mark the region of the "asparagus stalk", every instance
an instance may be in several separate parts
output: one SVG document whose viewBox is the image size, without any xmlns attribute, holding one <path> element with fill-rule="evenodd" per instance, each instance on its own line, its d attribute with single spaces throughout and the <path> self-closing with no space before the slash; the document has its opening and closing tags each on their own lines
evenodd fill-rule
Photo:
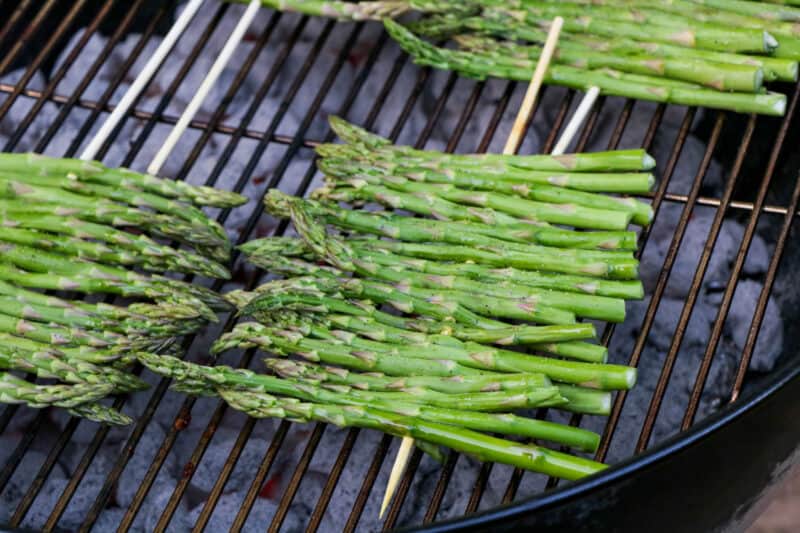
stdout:
<svg viewBox="0 0 800 533">
<path fill-rule="evenodd" d="M 461 215 L 465 211 L 464 207 L 447 205 L 447 210 L 439 210 L 439 198 L 455 204 L 488 208 L 500 213 L 505 213 L 519 220 L 533 220 L 588 229 L 624 231 L 631 221 L 632 213 L 621 210 L 612 210 L 592 208 L 574 204 L 554 204 L 528 200 L 496 192 L 463 190 L 446 184 L 428 184 L 394 179 L 373 180 L 360 178 L 348 180 L 347 187 L 339 187 L 337 183 L 315 191 L 315 197 L 347 201 L 354 199 L 374 201 L 396 208 L 405 208 L 409 203 L 409 195 L 425 200 L 424 205 L 432 205 L 437 214 L 448 219 L 466 219 L 481 221 L 481 217 L 473 215 Z M 420 202 L 408 205 L 412 208 Z M 373 184 L 378 180 L 382 184 Z"/>
<path fill-rule="evenodd" d="M 62 177 L 67 177 L 75 180 L 92 182 L 124 189 L 146 192 L 170 198 L 175 198 L 196 204 L 225 208 L 235 207 L 246 203 L 247 199 L 239 194 L 208 187 L 191 185 L 185 182 L 164 179 L 122 168 L 109 168 L 99 162 L 65 158 L 54 158 L 33 153 L 5 153 L 0 155 L 0 173 Z"/>
<path fill-rule="evenodd" d="M 478 379 L 434 378 L 430 377 L 394 378 L 381 375 L 353 373 L 342 369 L 278 359 L 264 359 L 267 366 L 283 377 L 303 380 L 312 383 L 316 383 L 351 386 L 358 389 L 388 391 L 398 390 L 411 391 L 418 387 L 440 387 L 450 393 L 469 390 L 511 390 L 539 386 L 542 376 L 534 374 L 518 374 L 474 376 Z M 424 416 L 431 413 L 428 409 L 415 408 L 418 417 L 478 430 L 545 440 L 591 452 L 595 450 L 600 438 L 593 432 L 540 420 L 518 417 L 512 414 L 492 415 L 469 413 L 453 413 L 437 410 L 432 417 Z M 384 407 L 394 412 L 401 412 L 396 408 Z M 404 408 L 402 412 L 409 412 Z"/>
<path fill-rule="evenodd" d="M 174 250 L 176 254 L 164 257 L 140 255 L 120 248 L 78 238 L 60 236 L 29 230 L 6 226 L 2 232 L 2 242 L 24 245 L 82 259 L 95 261 L 106 265 L 139 266 L 149 271 L 162 272 L 173 270 L 178 272 L 198 274 L 214 278 L 230 279 L 230 273 L 225 267 L 200 255 Z"/>
<path fill-rule="evenodd" d="M 102 366 L 85 361 L 64 359 L 58 352 L 50 351 L 40 351 L 34 352 L 17 349 L 12 346 L 4 346 L 0 351 L 0 368 L 7 370 L 16 370 L 32 374 L 44 378 L 53 378 L 69 383 L 83 383 L 99 385 L 110 384 L 114 386 L 114 392 L 121 393 L 137 391 L 149 388 L 147 384 L 135 376 L 112 367 Z"/>
<path fill-rule="evenodd" d="M 276 329 L 256 324 L 247 324 L 223 336 L 212 346 L 212 353 L 218 353 L 233 347 L 249 347 L 258 346 L 283 355 L 296 354 L 310 361 L 336 365 L 361 371 L 377 371 L 392 375 L 409 375 L 406 370 L 386 370 L 377 366 L 389 361 L 395 364 L 415 362 L 440 363 L 447 361 L 479 370 L 519 373 L 541 373 L 556 381 L 606 390 L 629 389 L 636 381 L 636 368 L 613 365 L 565 361 L 495 349 L 481 345 L 467 344 L 462 350 L 455 347 L 441 347 L 433 353 L 417 349 L 405 349 L 398 345 L 385 345 L 386 351 L 353 350 L 341 342 L 323 341 L 308 338 L 299 333 Z M 457 375 L 428 372 L 419 372 L 411 375 Z M 404 357 L 397 357 L 394 353 L 402 353 Z"/>
<path fill-rule="evenodd" d="M 777 52 L 779 42 L 767 31 L 744 28 L 733 28 L 699 22 L 662 12 L 648 12 L 641 10 L 630 10 L 619 7 L 607 8 L 600 6 L 578 6 L 567 3 L 530 2 L 524 1 L 516 5 L 512 3 L 510 8 L 500 3 L 483 10 L 482 17 L 491 18 L 495 17 L 519 23 L 549 23 L 555 15 L 565 17 L 564 29 L 569 32 L 584 32 L 611 37 L 620 36 L 643 40 L 650 40 L 675 44 L 686 47 L 726 51 L 764 53 Z"/>
<path fill-rule="evenodd" d="M 218 236 L 209 237 L 207 229 L 177 218 L 135 209 L 105 201 L 82 207 L 65 207 L 58 204 L 55 199 L 50 201 L 33 203 L 18 199 L 0 199 L 0 214 L 4 219 L 17 220 L 18 218 L 44 216 L 67 217 L 73 220 L 81 220 L 116 227 L 129 227 L 150 233 L 156 236 L 170 239 L 197 247 L 207 247 L 210 256 L 218 261 L 227 261 L 229 257 L 225 249 L 215 248 Z"/>
<path fill-rule="evenodd" d="M 38 385 L 30 383 L 6 372 L 0 372 L 0 402 L 4 403 L 23 404 L 36 408 L 41 408 L 53 406 L 70 408 L 101 399 L 113 391 L 113 385 L 107 383 L 101 384 L 93 384 L 85 383 L 70 385 Z"/>
<path fill-rule="evenodd" d="M 667 57 L 661 58 L 645 55 L 612 55 L 596 51 L 588 47 L 566 41 L 560 43 L 554 57 L 556 63 L 574 67 L 591 69 L 608 68 L 630 73 L 662 77 L 686 81 L 721 91 L 758 92 L 763 88 L 764 72 L 759 66 L 716 63 L 693 58 Z M 510 41 L 499 42 L 494 40 L 475 36 L 462 36 L 456 40 L 463 50 L 487 53 L 504 53 L 510 61 L 515 58 L 538 60 L 541 52 L 541 46 L 520 45 Z"/>
<path fill-rule="evenodd" d="M 318 150 L 333 153 L 318 162 L 319 168 L 328 175 L 339 177 L 349 176 L 354 177 L 366 174 L 376 176 L 402 176 L 412 180 L 433 183 L 445 183 L 470 188 L 506 191 L 513 187 L 512 191 L 523 186 L 547 194 L 551 187 L 586 192 L 613 192 L 637 194 L 650 192 L 654 183 L 654 177 L 647 173 L 630 173 L 554 172 L 520 169 L 501 163 L 490 163 L 481 169 L 468 166 L 440 166 L 436 164 L 407 162 L 386 151 L 380 155 L 359 153 L 347 156 L 348 149 L 334 144 L 332 149 L 318 146 Z M 632 202 L 625 200 L 623 204 L 633 206 Z"/>
<path fill-rule="evenodd" d="M 132 422 L 131 418 L 111 407 L 96 403 L 85 403 L 68 409 L 68 412 L 72 415 L 96 422 L 104 424 L 121 426 L 128 425 Z"/>
<path fill-rule="evenodd" d="M 57 345 L 82 345 L 103 348 L 124 345 L 128 342 L 126 338 L 120 335 L 108 332 L 91 332 L 78 328 L 67 328 L 58 326 L 46 325 L 12 317 L 4 314 L 0 314 L 0 332 L 15 334 L 35 341 Z"/>
<path fill-rule="evenodd" d="M 420 387 L 404 392 L 377 392 L 358 390 L 344 385 L 333 391 L 312 383 L 257 374 L 249 370 L 232 368 L 223 365 L 212 367 L 189 363 L 174 357 L 143 354 L 138 359 L 151 369 L 162 375 L 180 380 L 187 379 L 225 388 L 233 388 L 277 394 L 313 402 L 363 405 L 376 404 L 381 405 L 397 403 L 402 405 L 417 404 L 467 411 L 493 412 L 525 407 L 557 405 L 563 402 L 556 387 L 544 386 L 526 391 L 497 391 L 473 393 L 447 394 Z"/>
<path fill-rule="evenodd" d="M 114 202 L 107 199 L 83 195 L 57 188 L 42 186 L 29 182 L 0 177 L 0 198 L 7 200 L 2 206 L 6 216 L 13 218 L 13 213 L 5 212 L 8 208 L 18 211 L 21 201 L 26 208 L 28 204 L 40 203 L 45 205 L 22 211 L 31 214 L 44 211 L 55 214 L 82 212 L 79 218 L 88 217 L 94 220 L 114 220 L 118 215 L 123 217 L 113 225 L 129 225 L 138 226 L 137 222 L 141 222 L 143 227 L 153 227 L 166 233 L 175 234 L 177 230 L 173 228 L 165 229 L 163 224 L 177 222 L 179 230 L 185 231 L 192 237 L 194 244 L 220 248 L 224 253 L 230 245 L 226 235 L 218 224 L 208 219 L 199 210 L 185 211 L 191 215 L 183 216 L 176 214 L 182 210 L 181 205 L 176 202 L 170 207 L 171 213 L 153 213 Z M 143 199 L 140 204 L 146 203 Z"/>
<path fill-rule="evenodd" d="M 784 58 L 739 54 L 716 51 L 693 49 L 662 43 L 637 41 L 620 37 L 600 39 L 594 36 L 582 34 L 565 34 L 564 38 L 568 42 L 573 42 L 597 51 L 613 54 L 647 54 L 659 57 L 683 57 L 712 62 L 759 67 L 763 70 L 766 81 L 796 81 L 798 76 L 798 65 L 797 61 Z"/>
<path fill-rule="evenodd" d="M 292 11 L 312 16 L 323 16 L 346 21 L 363 20 L 380 20 L 387 17 L 394 18 L 414 9 L 417 3 L 413 0 L 409 1 L 395 0 L 349 2 L 330 0 L 261 0 L 262 5 L 283 11 Z M 246 0 L 229 0 L 243 3 Z"/>
<path fill-rule="evenodd" d="M 778 21 L 767 22 L 762 19 L 741 14 L 736 14 L 717 9 L 706 9 L 690 1 L 682 2 L 638 2 L 633 5 L 630 1 L 606 0 L 587 6 L 587 0 L 572 1 L 581 5 L 565 6 L 569 12 L 585 11 L 584 7 L 596 15 L 649 24 L 655 23 L 678 28 L 688 27 L 706 31 L 720 32 L 732 28 L 742 37 L 749 35 L 755 38 L 759 32 L 767 32 L 777 43 L 777 47 L 771 52 L 780 57 L 796 59 L 800 57 L 800 42 L 796 40 L 798 30 L 791 24 Z"/>
<path fill-rule="evenodd" d="M 151 193 L 112 186 L 79 181 L 62 176 L 55 175 L 29 174 L 20 179 L 14 175 L 10 176 L 0 171 L 0 175 L 6 180 L 12 181 L 16 178 L 22 186 L 34 186 L 51 189 L 55 195 L 67 191 L 84 196 L 85 201 L 111 200 L 134 207 L 152 209 L 153 211 L 173 216 L 194 224 L 208 228 L 210 234 L 218 236 L 218 245 L 223 245 L 228 241 L 224 231 L 218 224 L 210 219 L 199 209 L 189 204 L 160 196 Z"/>
<path fill-rule="evenodd" d="M 608 280 L 579 276 L 571 276 L 560 274 L 551 274 L 507 268 L 496 269 L 473 263 L 448 263 L 408 257 L 385 251 L 374 251 L 370 249 L 370 241 L 361 241 L 355 240 L 349 243 L 354 253 L 370 262 L 396 269 L 409 270 L 436 276 L 449 276 L 462 277 L 493 284 L 521 285 L 530 287 L 627 299 L 640 299 L 644 296 L 641 282 Z M 308 259 L 314 256 L 307 247 L 297 239 L 283 238 L 266 238 L 248 242 L 240 248 L 244 251 L 250 262 L 266 269 L 277 268 L 294 256 Z"/>
<path fill-rule="evenodd" d="M 503 285 L 489 285 L 462 277 L 427 275 L 395 265 L 389 268 L 365 258 L 354 257 L 350 260 L 359 275 L 388 282 L 410 295 L 427 299 L 436 298 L 438 293 L 443 298 L 457 302 L 466 308 L 478 313 L 499 318 L 513 318 L 526 319 L 551 324 L 569 323 L 569 315 L 562 315 L 554 310 L 564 310 L 579 316 L 615 322 L 623 322 L 625 314 L 625 300 L 592 295 L 536 289 L 526 286 L 507 283 Z M 262 256 L 258 264 L 274 272 L 292 276 L 307 276 L 322 275 L 334 278 L 344 273 L 327 270 L 301 260 Z"/>
<path fill-rule="evenodd" d="M 789 7 L 762 2 L 754 2 L 747 0 L 692 0 L 693 3 L 718 9 L 743 14 L 760 18 L 770 21 L 788 21 L 795 22 L 800 21 L 800 8 Z M 784 3 L 782 2 L 772 2 L 775 3 Z M 792 2 L 786 2 L 787 5 Z"/>
<path fill-rule="evenodd" d="M 128 252 L 135 260 L 143 263 L 150 262 L 156 265 L 164 265 L 169 268 L 178 271 L 228 279 L 230 274 L 223 266 L 203 256 L 159 244 L 145 235 L 136 235 L 107 226 L 79 220 L 73 217 L 63 217 L 48 215 L 30 215 L 16 212 L 12 218 L 0 216 L 0 225 L 6 228 L 19 228 L 69 236 L 79 239 L 92 239 L 105 243 L 122 253 Z"/>
<path fill-rule="evenodd" d="M 380 311 L 371 305 L 362 301 L 350 301 L 307 292 L 274 294 L 268 289 L 260 295 L 238 291 L 228 293 L 227 298 L 244 309 L 255 297 L 261 298 L 258 304 L 261 310 L 251 315 L 262 323 L 271 324 L 276 322 L 276 316 L 283 314 L 288 310 L 321 315 L 339 328 L 348 329 L 347 317 L 353 316 L 375 323 L 376 327 L 351 326 L 360 333 L 368 329 L 373 336 L 365 333 L 367 337 L 382 340 L 386 332 L 381 332 L 381 326 L 393 327 L 395 332 L 402 331 L 404 335 L 413 338 L 420 332 L 435 335 L 446 335 L 459 339 L 489 344 L 508 345 L 530 345 L 539 350 L 585 361 L 604 362 L 607 357 L 607 350 L 601 346 L 576 342 L 535 344 L 542 341 L 542 328 L 549 328 L 553 326 L 542 326 L 510 325 L 499 323 L 492 329 L 466 327 L 448 320 L 441 322 L 400 317 Z M 585 325 L 574 324 L 581 332 Z M 560 328 L 558 335 L 565 334 Z M 416 337 L 417 342 L 425 337 Z"/>
<path fill-rule="evenodd" d="M 563 65 L 551 65 L 545 80 L 546 82 L 581 90 L 596 85 L 603 93 L 650 101 L 692 106 L 702 106 L 746 113 L 755 113 L 782 116 L 786 108 L 786 96 L 778 93 L 726 93 L 675 82 L 655 77 L 636 75 L 625 75 L 609 70 L 583 70 Z M 505 63 L 496 55 L 459 51 L 436 47 L 421 40 L 406 29 L 390 20 L 385 20 L 384 24 L 391 35 L 414 59 L 417 64 L 456 71 L 466 76 L 482 79 L 492 76 L 521 81 L 528 81 L 536 65 L 533 61 L 518 60 L 512 65 Z M 583 31 L 582 27 L 573 31 Z M 610 37 L 617 36 L 612 32 Z"/>
<path fill-rule="evenodd" d="M 514 225 L 496 226 L 473 222 L 432 220 L 422 220 L 411 217 L 346 209 L 333 205 L 324 205 L 312 200 L 294 199 L 271 191 L 265 198 L 265 205 L 272 214 L 285 217 L 291 216 L 290 203 L 301 202 L 309 215 L 341 228 L 379 235 L 407 242 L 447 242 L 453 244 L 476 245 L 490 245 L 505 241 L 520 243 L 533 243 L 554 247 L 609 250 L 636 250 L 636 235 L 632 232 L 582 232 L 565 230 L 544 225 L 523 223 Z M 240 249 L 247 250 L 251 243 L 245 243 Z"/>
<path fill-rule="evenodd" d="M 466 409 L 470 402 L 465 402 L 458 408 L 440 407 L 420 401 L 425 389 L 416 387 L 401 393 L 379 392 L 369 394 L 341 385 L 328 390 L 315 384 L 315 380 L 307 380 L 300 376 L 280 379 L 256 374 L 247 370 L 234 369 L 222 366 L 206 367 L 163 356 L 148 356 L 142 360 L 151 370 L 169 377 L 194 381 L 204 381 L 220 389 L 230 391 L 243 391 L 248 393 L 279 394 L 320 404 L 345 405 L 378 408 L 424 420 L 429 420 L 473 429 L 534 438 L 542 438 L 562 443 L 568 441 L 582 449 L 595 450 L 599 440 L 597 435 L 588 431 L 507 414 L 497 415 Z M 464 398 L 464 394 L 446 394 L 441 397 Z M 480 393 L 488 396 L 496 392 Z"/>
<path fill-rule="evenodd" d="M 382 155 L 386 152 L 410 160 L 416 160 L 420 163 L 446 164 L 452 166 L 465 166 L 475 168 L 498 164 L 506 165 L 521 169 L 551 172 L 596 172 L 611 171 L 616 172 L 649 170 L 655 167 L 655 161 L 645 150 L 639 149 L 557 155 L 517 155 L 495 154 L 455 154 L 421 150 L 408 147 L 383 144 L 376 140 L 381 138 L 337 117 L 331 117 L 329 121 L 332 128 L 339 137 L 351 144 L 363 144 Z"/>
<path fill-rule="evenodd" d="M 551 206 L 548 210 L 558 213 L 558 209 L 566 209 L 570 204 L 607 213 L 615 211 L 630 213 L 633 222 L 644 226 L 651 222 L 653 215 L 652 209 L 648 204 L 632 198 L 621 198 L 607 195 L 577 191 L 546 185 L 530 185 L 501 181 L 470 178 L 458 178 L 459 174 L 453 174 L 451 178 L 426 180 L 426 176 L 436 173 L 426 173 L 409 176 L 381 174 L 367 171 L 346 175 L 327 173 L 333 184 L 342 183 L 358 188 L 363 183 L 382 185 L 405 192 L 417 193 L 441 193 L 444 198 L 458 202 L 458 200 L 447 196 L 460 188 L 490 191 L 496 194 L 514 195 L 538 202 L 557 204 L 564 207 Z M 563 213 L 554 215 L 562 219 L 567 214 Z M 547 219 L 548 222 L 560 222 Z"/>
<path fill-rule="evenodd" d="M 475 246 L 476 251 L 488 251 L 496 260 L 516 258 L 520 263 L 528 263 L 528 268 L 624 279 L 637 277 L 638 262 L 627 254 L 586 250 L 568 250 L 542 247 L 533 245 L 519 246 L 512 243 L 499 243 L 494 246 Z M 343 270 L 351 270 L 354 268 L 341 258 L 353 256 L 343 243 L 329 237 L 326 233 L 324 227 L 317 222 L 301 201 L 287 201 L 289 214 L 295 227 L 311 249 L 318 255 L 325 258 L 332 264 Z M 442 250 L 442 255 L 433 259 L 440 260 L 453 260 L 447 254 L 463 247 L 445 245 L 443 246 L 433 245 Z M 387 245 L 413 248 L 418 245 L 407 243 L 386 242 Z M 384 247 L 383 241 L 375 241 L 375 246 Z M 511 262 L 502 265 L 518 266 Z M 407 256 L 401 251 L 389 249 Z"/>
<path fill-rule="evenodd" d="M 405 256 L 438 261 L 469 262 L 499 267 L 511 267 L 523 270 L 545 271 L 618 280 L 626 280 L 635 279 L 638 275 L 638 262 L 633 259 L 613 262 L 590 258 L 586 259 L 576 256 L 563 255 L 551 256 L 540 254 L 540 250 L 533 246 L 526 252 L 504 246 L 480 246 L 472 247 L 444 244 L 430 244 L 408 243 L 374 240 L 369 245 L 373 251 L 385 251 Z"/>
<path fill-rule="evenodd" d="M 26 246 L 15 244 L 3 244 L 0 239 L 0 250 L 2 250 L 2 263 L 0 263 L 0 279 L 16 283 L 24 287 L 59 290 L 73 290 L 91 293 L 99 292 L 117 294 L 125 296 L 146 296 L 156 298 L 173 298 L 191 300 L 204 303 L 213 309 L 228 310 L 229 306 L 221 297 L 209 289 L 188 283 L 159 276 L 146 276 L 127 270 L 95 263 L 75 262 L 66 257 Z M 209 310 L 208 315 L 209 319 L 216 320 L 215 314 Z"/>
<path fill-rule="evenodd" d="M 348 386 L 357 390 L 378 391 L 408 391 L 418 388 L 424 388 L 447 394 L 457 394 L 498 391 L 528 390 L 550 386 L 550 380 L 542 374 L 482 374 L 463 376 L 445 377 L 425 376 L 393 377 L 378 373 L 357 373 L 341 368 L 314 364 L 286 359 L 265 358 L 264 362 L 268 368 L 283 377 L 298 379 L 301 378 L 322 383 Z"/>
<path fill-rule="evenodd" d="M 424 420 L 368 407 L 325 405 L 295 402 L 248 392 L 220 390 L 221 396 L 233 407 L 255 417 L 297 418 L 321 421 L 343 427 L 359 427 L 379 430 L 396 436 L 409 437 L 423 441 L 446 446 L 458 452 L 477 457 L 481 460 L 498 462 L 566 479 L 577 479 L 597 472 L 605 468 L 603 464 L 531 445 L 525 445 L 489 436 L 470 430 Z"/>
</svg>

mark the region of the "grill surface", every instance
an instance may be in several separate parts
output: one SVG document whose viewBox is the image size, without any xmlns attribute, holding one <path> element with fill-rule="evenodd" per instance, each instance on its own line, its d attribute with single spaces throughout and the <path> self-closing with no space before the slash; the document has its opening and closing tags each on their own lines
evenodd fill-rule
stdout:
<svg viewBox="0 0 800 533">
<path fill-rule="evenodd" d="M 0 417 L 4 461 L 0 462 L 0 491 L 10 508 L 8 526 L 42 529 L 202 529 L 212 523 L 239 530 L 376 529 L 425 524 L 510 502 L 557 486 L 555 480 L 450 454 L 442 467 L 434 467 L 416 450 L 385 520 L 377 523 L 376 511 L 397 441 L 373 432 L 247 419 L 217 401 L 182 397 L 167 390 L 170 382 L 150 377 L 152 389 L 114 403 L 136 419 L 133 427 L 113 430 L 51 412 L 3 407 Z M 572 416 L 569 423 L 605 432 L 597 458 L 614 462 L 642 451 L 708 414 L 700 410 L 739 281 L 746 277 L 748 253 L 756 236 L 767 242 L 768 266 L 757 280 L 763 288 L 751 312 L 744 349 L 739 352 L 727 398 L 732 401 L 754 380 L 748 368 L 775 283 L 785 288 L 786 268 L 780 269 L 800 195 L 795 180 L 799 161 L 784 150 L 796 110 L 798 87 L 788 87 L 791 105 L 785 119 L 775 119 L 599 98 L 573 150 L 643 147 L 659 155 L 657 190 L 651 195 L 658 223 L 667 224 L 671 237 L 649 285 L 647 300 L 628 316 L 636 334 L 621 337 L 608 325 L 601 336 L 616 361 L 640 366 L 653 328 L 672 328 L 670 344 L 642 377 L 654 386 L 618 394 L 610 418 Z M 525 87 L 498 80 L 480 83 L 412 66 L 377 24 L 341 24 L 263 10 L 225 74 L 164 169 L 166 176 L 243 191 L 252 201 L 242 208 L 216 213 L 238 244 L 256 236 L 287 232 L 287 224 L 264 215 L 260 200 L 270 187 L 305 195 L 319 178 L 313 164 L 313 146 L 334 139 L 324 120 L 333 112 L 404 143 L 453 151 L 499 151 Z M 4 151 L 33 151 L 74 158 L 121 97 L 174 13 L 170 2 L 71 2 L 67 11 L 60 2 L 0 1 L 0 51 L 0 133 Z M 182 109 L 243 8 L 209 1 L 142 97 L 97 156 L 109 164 L 144 168 Z M 704 279 L 724 224 L 732 220 L 743 224 L 727 279 L 717 280 L 716 315 L 698 360 L 689 364 L 686 395 L 675 395 L 671 379 L 697 302 L 707 289 Z M 548 87 L 521 151 L 549 152 L 580 94 Z M 681 253 L 695 256 L 677 317 L 659 310 Z M 687 251 L 681 246 L 697 213 L 712 214 L 700 248 Z M 211 338 L 234 323 L 231 317 L 205 335 L 185 342 L 191 358 L 203 361 Z M 237 259 L 234 283 L 213 288 L 254 287 L 262 277 Z M 225 455 L 204 456 L 222 431 L 232 444 Z M 257 367 L 253 352 L 225 356 L 225 364 Z M 713 187 L 703 181 L 714 164 L 724 169 L 722 185 Z M 155 493 L 172 467 L 180 472 L 168 492 Z M 678 403 L 682 420 L 663 420 L 659 414 Z M 640 232 L 640 253 L 647 257 L 651 228 Z M 201 470 L 210 481 L 199 496 L 195 484 Z M 233 505 L 225 505 L 233 485 L 241 486 Z M 642 418 L 631 413 L 632 404 L 648 406 Z M 104 454 L 109 442 L 118 442 L 119 454 Z M 83 510 L 78 522 L 68 514 L 77 507 Z M 148 23 L 130 33 L 145 12 Z M 560 421 L 557 415 L 541 410 L 537 415 Z M 248 456 L 248 470 L 243 472 L 239 459 Z M 100 39 L 101 27 L 114 30 Z M 52 478 L 63 469 L 67 480 Z"/>
</svg>

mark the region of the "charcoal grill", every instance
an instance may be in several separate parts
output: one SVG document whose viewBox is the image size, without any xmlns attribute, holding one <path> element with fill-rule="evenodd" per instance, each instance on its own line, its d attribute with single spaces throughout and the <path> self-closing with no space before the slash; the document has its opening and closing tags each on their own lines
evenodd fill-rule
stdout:
<svg viewBox="0 0 800 533">
<path fill-rule="evenodd" d="M 620 339 L 610 325 L 601 334 L 617 361 L 643 367 L 648 339 L 662 321 L 674 321 L 668 347 L 648 369 L 654 387 L 646 393 L 618 393 L 611 416 L 598 420 L 573 416 L 569 423 L 605 431 L 597 459 L 615 461 L 615 467 L 581 483 L 568 484 L 501 466 L 479 464 L 453 453 L 435 470 L 415 451 L 385 520 L 378 522 L 375 515 L 397 441 L 371 432 L 246 419 L 213 400 L 186 398 L 168 391 L 169 381 L 159 380 L 136 398 L 118 398 L 114 403 L 137 420 L 122 433 L 57 413 L 4 407 L 0 415 L 5 460 L 0 463 L 0 488 L 9 528 L 98 530 L 201 529 L 213 524 L 236 530 L 360 530 L 407 528 L 446 530 L 535 527 L 539 530 L 711 530 L 748 524 L 766 490 L 795 464 L 800 440 L 800 373 L 790 326 L 776 367 L 763 375 L 748 371 L 771 297 L 791 305 L 792 271 L 800 253 L 790 240 L 800 197 L 795 117 L 800 86 L 786 86 L 790 104 L 785 118 L 766 118 L 600 97 L 572 149 L 662 148 L 668 156 L 659 158 L 659 183 L 651 199 L 659 221 L 671 210 L 670 238 L 640 314 L 630 313 L 637 335 Z M 304 195 L 319 178 L 313 164 L 313 147 L 333 139 L 324 119 L 332 112 L 406 143 L 455 151 L 498 151 L 525 87 L 499 80 L 480 83 L 413 66 L 377 24 L 336 24 L 264 9 L 205 109 L 195 120 L 163 172 L 171 177 L 224 186 L 249 195 L 253 201 L 239 210 L 217 213 L 240 243 L 255 236 L 288 231 L 287 225 L 264 216 L 259 199 L 272 187 Z M 31 150 L 57 156 L 75 156 L 115 105 L 176 9 L 173 2 L 138 0 L 124 2 L 0 0 L 0 129 L 5 151 Z M 243 8 L 209 0 L 173 54 L 96 156 L 111 164 L 141 168 L 178 118 L 181 91 L 190 91 L 205 58 L 213 57 Z M 747 278 L 748 253 L 756 237 L 768 243 L 768 265 L 757 277 L 761 290 L 752 308 L 743 348 L 738 352 L 724 406 L 712 414 L 699 410 L 715 363 L 739 281 Z M 719 232 L 732 219 L 743 225 L 726 279 L 716 281 L 715 315 L 699 359 L 690 365 L 686 399 L 672 393 L 673 369 L 688 356 L 682 345 L 698 301 L 709 289 L 704 277 L 716 251 Z M 522 151 L 549 152 L 578 98 L 573 91 L 547 87 Z M 693 217 L 700 209 L 714 214 L 701 248 L 687 252 L 697 257 L 677 318 L 659 311 Z M 677 171 L 687 164 L 687 138 L 704 137 L 701 154 L 684 188 L 670 185 Z M 234 436 L 225 456 L 207 455 L 221 429 Z M 187 340 L 190 358 L 204 360 L 210 335 Z M 236 283 L 252 287 L 261 279 L 237 258 Z M 712 190 L 703 182 L 713 164 L 724 167 L 722 186 Z M 258 363 L 254 353 L 246 352 L 223 362 L 246 367 Z M 677 405 L 683 417 L 670 423 L 660 421 L 659 414 Z M 640 232 L 640 254 L 649 254 L 650 228 Z M 194 484 L 201 471 L 214 473 L 202 492 Z M 243 456 L 258 457 L 246 473 L 236 469 Z M 628 414 L 633 403 L 648 406 L 642 418 Z M 150 430 L 161 419 L 169 423 L 155 440 Z M 109 441 L 117 442 L 118 454 L 104 454 Z M 167 462 L 176 461 L 178 473 L 169 478 Z M 233 326 L 231 317 L 208 335 Z M 194 500 L 191 522 L 185 509 Z"/>
</svg>

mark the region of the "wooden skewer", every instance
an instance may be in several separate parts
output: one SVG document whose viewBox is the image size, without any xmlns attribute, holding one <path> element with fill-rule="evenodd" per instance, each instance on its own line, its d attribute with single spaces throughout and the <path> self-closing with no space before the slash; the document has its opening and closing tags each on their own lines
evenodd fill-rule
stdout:
<svg viewBox="0 0 800 533">
<path fill-rule="evenodd" d="M 148 174 L 157 174 L 187 128 L 219 77 L 241 41 L 246 31 L 255 17 L 261 5 L 260 0 L 251 0 L 241 17 L 200 86 L 150 164 L 147 169 Z"/>
<path fill-rule="evenodd" d="M 93 160 L 104 143 L 122 119 L 126 115 L 138 96 L 145 88 L 161 65 L 161 64 L 185 30 L 202 5 L 204 0 L 190 0 L 159 46 L 149 59 L 139 74 L 125 93 L 119 103 L 103 124 L 98 132 L 80 155 L 81 160 Z"/>
<path fill-rule="evenodd" d="M 555 50 L 564 21 L 563 17 L 556 17 L 551 25 L 538 63 L 527 89 L 510 134 L 504 147 L 503 154 L 515 154 L 519 148 L 543 81 Z M 379 519 L 383 517 L 404 472 L 414 444 L 414 439 L 410 437 L 404 437 L 402 441 L 391 471 L 379 513 Z"/>
<path fill-rule="evenodd" d="M 565 153 L 577 132 L 582 125 L 591 109 L 599 96 L 600 90 L 597 86 L 591 86 L 581 101 L 575 112 L 551 153 L 553 155 L 560 155 Z"/>
</svg>

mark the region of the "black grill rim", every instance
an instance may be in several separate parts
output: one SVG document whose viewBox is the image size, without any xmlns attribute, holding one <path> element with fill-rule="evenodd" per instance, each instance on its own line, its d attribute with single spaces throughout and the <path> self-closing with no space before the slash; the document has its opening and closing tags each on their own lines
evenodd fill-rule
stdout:
<svg viewBox="0 0 800 533">
<path fill-rule="evenodd" d="M 576 482 L 484 511 L 458 518 L 446 520 L 422 527 L 404 528 L 397 531 L 436 533 L 487 530 L 502 523 L 507 523 L 583 499 L 593 494 L 610 490 L 617 484 L 638 475 L 644 470 L 668 461 L 678 454 L 695 447 L 702 447 L 705 439 L 711 435 L 731 428 L 749 414 L 763 406 L 767 401 L 796 382 L 800 382 L 800 362 L 786 362 L 781 369 L 775 370 L 761 386 L 728 405 L 686 430 L 667 439 L 642 454 L 630 457 L 601 472 Z"/>
</svg>

